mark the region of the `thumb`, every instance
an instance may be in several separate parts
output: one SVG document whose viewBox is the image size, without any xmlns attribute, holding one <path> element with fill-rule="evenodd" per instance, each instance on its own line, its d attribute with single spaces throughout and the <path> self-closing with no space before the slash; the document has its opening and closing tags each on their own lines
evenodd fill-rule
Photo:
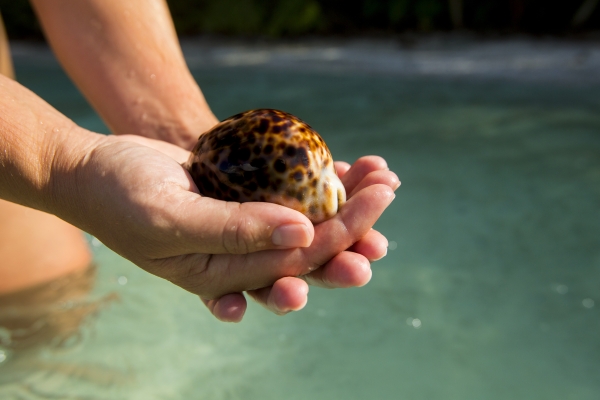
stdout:
<svg viewBox="0 0 600 400">
<path fill-rule="evenodd" d="M 259 202 L 250 202 L 246 203 L 228 202 L 200 196 L 194 193 L 188 192 L 189 200 L 178 204 L 176 227 L 177 226 L 185 253 L 229 254 L 243 254 L 270 249 L 284 249 L 310 246 L 314 237 L 314 227 L 308 218 L 297 211 L 276 204 Z"/>
</svg>

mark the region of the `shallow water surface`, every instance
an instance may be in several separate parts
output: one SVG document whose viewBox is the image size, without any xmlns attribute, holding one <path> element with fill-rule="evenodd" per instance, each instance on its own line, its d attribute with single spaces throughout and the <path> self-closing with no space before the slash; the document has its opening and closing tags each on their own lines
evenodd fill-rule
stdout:
<svg viewBox="0 0 600 400">
<path fill-rule="evenodd" d="M 323 135 L 336 159 L 351 161 L 364 154 L 382 154 L 403 182 L 397 197 L 377 226 L 391 241 L 387 257 L 373 264 L 374 278 L 365 288 L 333 291 L 311 288 L 309 303 L 302 312 L 276 318 L 252 303 L 242 324 L 230 325 L 215 321 L 196 297 L 148 274 L 111 252 L 96 240 L 91 240 L 98 266 L 93 291 L 66 308 L 97 304 L 76 335 L 23 349 L 11 348 L 6 328 L 0 330 L 0 399 L 135 399 L 461 399 L 600 399 L 600 205 L 600 99 L 597 85 L 474 79 L 429 78 L 388 74 L 305 72 L 242 67 L 222 68 L 204 66 L 193 71 L 218 117 L 222 118 L 250 108 L 275 107 L 298 115 Z M 19 80 L 83 126 L 106 133 L 106 129 L 54 63 L 37 64 L 24 59 L 17 62 Z"/>
</svg>

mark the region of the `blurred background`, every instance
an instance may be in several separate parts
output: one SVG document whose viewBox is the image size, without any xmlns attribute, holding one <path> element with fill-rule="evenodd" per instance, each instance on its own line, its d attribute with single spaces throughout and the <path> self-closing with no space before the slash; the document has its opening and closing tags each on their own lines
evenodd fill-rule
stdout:
<svg viewBox="0 0 600 400">
<path fill-rule="evenodd" d="M 530 0 L 383 0 L 361 1 L 315 0 L 170 0 L 170 6 L 188 64 L 215 114 L 222 119 L 247 109 L 267 107 L 289 111 L 311 124 L 325 139 L 335 158 L 351 162 L 366 154 L 381 154 L 403 181 L 396 198 L 376 226 L 389 240 L 388 256 L 372 264 L 373 280 L 363 288 L 331 291 L 312 287 L 305 310 L 278 318 L 251 302 L 243 322 L 237 325 L 218 323 L 193 295 L 144 272 L 88 235 L 96 266 L 82 274 L 58 280 L 28 292 L 0 298 L 0 399 L 341 399 L 476 400 L 483 399 L 596 400 L 600 398 L 600 35 L 600 0 L 554 1 Z M 64 73 L 44 41 L 26 0 L 0 0 L 0 8 L 10 37 L 17 79 L 81 126 L 108 134 L 108 129 Z"/>
<path fill-rule="evenodd" d="M 314 35 L 386 35 L 410 32 L 422 32 L 467 30 L 483 34 L 503 34 L 526 33 L 536 35 L 572 35 L 600 29 L 600 8 L 597 0 L 424 0 L 220 0 L 168 0 L 179 35 L 214 34 L 256 36 L 275 38 Z M 42 38 L 39 26 L 26 0 L 0 0 L 0 9 L 4 16 L 9 36 L 16 39 L 25 38 Z"/>
</svg>

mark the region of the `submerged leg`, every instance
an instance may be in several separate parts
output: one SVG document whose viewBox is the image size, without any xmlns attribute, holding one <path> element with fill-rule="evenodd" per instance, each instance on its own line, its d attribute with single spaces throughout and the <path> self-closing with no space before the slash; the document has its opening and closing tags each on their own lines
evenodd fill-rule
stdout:
<svg viewBox="0 0 600 400">
<path fill-rule="evenodd" d="M 0 293 L 8 293 L 49 281 L 72 272 L 86 268 L 91 263 L 91 253 L 80 230 L 52 215 L 8 202 L 0 200 Z"/>
</svg>

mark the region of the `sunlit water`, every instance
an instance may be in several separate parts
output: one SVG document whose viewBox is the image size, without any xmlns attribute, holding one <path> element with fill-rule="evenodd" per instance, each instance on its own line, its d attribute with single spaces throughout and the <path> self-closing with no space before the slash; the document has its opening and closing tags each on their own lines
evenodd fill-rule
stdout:
<svg viewBox="0 0 600 400">
<path fill-rule="evenodd" d="M 216 114 L 222 118 L 250 108 L 274 107 L 299 115 L 324 136 L 336 158 L 351 161 L 364 154 L 382 154 L 403 182 L 396 199 L 376 227 L 391 240 L 387 257 L 373 264 L 374 278 L 365 288 L 333 291 L 311 288 L 308 306 L 301 312 L 277 318 L 252 303 L 241 325 L 217 323 L 196 297 L 146 273 L 91 239 L 98 267 L 95 286 L 86 301 L 104 303 L 82 325 L 78 334 L 59 344 L 52 343 L 23 350 L 0 347 L 0 399 L 420 399 L 600 399 L 600 85 L 461 78 L 429 78 L 394 74 L 306 72 L 247 67 L 219 68 L 207 66 L 193 70 Z M 22 59 L 16 63 L 20 81 L 86 128 L 107 132 L 103 125 L 53 62 L 39 63 Z"/>
</svg>

